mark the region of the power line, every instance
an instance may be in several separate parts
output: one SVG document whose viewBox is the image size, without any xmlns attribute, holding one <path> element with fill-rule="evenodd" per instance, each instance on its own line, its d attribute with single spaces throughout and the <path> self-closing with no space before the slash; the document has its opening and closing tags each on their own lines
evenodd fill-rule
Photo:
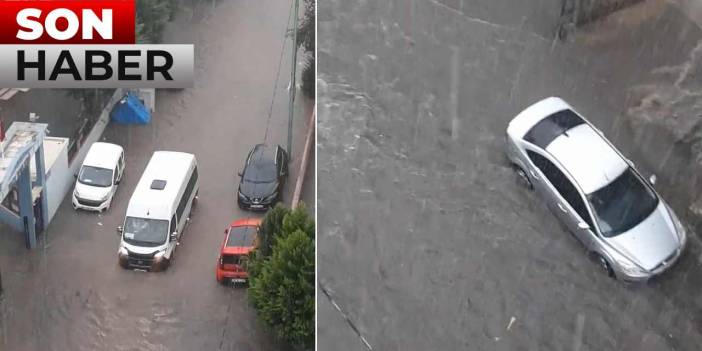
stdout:
<svg viewBox="0 0 702 351">
<path fill-rule="evenodd" d="M 288 39 L 284 39 L 280 54 L 279 62 L 274 87 L 273 93 L 270 105 L 269 113 L 267 118 L 266 127 L 263 140 L 263 143 L 266 144 L 269 130 L 270 126 L 270 121 L 272 116 L 275 100 L 277 93 L 278 86 L 282 64 L 283 57 L 285 50 L 285 46 Z M 288 27 L 289 29 L 292 14 L 293 12 L 293 3 L 291 3 L 288 20 L 286 25 L 286 29 L 284 37 L 287 37 Z"/>
</svg>

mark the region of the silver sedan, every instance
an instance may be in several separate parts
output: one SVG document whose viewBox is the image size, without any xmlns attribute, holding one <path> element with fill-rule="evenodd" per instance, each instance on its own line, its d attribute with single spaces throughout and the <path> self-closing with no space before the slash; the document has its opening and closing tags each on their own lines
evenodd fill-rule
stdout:
<svg viewBox="0 0 702 351">
<path fill-rule="evenodd" d="M 672 210 L 656 192 L 652 186 L 656 177 L 646 181 L 636 169 L 633 163 L 624 157 L 594 126 L 560 98 L 551 97 L 535 103 L 519 114 L 510 122 L 507 131 L 507 155 L 521 179 L 528 188 L 535 190 L 551 210 L 598 259 L 608 275 L 628 281 L 645 281 L 671 267 L 680 256 L 686 243 L 686 230 Z"/>
</svg>

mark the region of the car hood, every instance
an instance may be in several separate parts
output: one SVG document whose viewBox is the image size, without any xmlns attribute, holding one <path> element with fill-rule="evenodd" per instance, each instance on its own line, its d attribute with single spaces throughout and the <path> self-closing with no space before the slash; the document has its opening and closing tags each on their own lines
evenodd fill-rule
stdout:
<svg viewBox="0 0 702 351">
<path fill-rule="evenodd" d="M 242 181 L 239 187 L 239 191 L 244 195 L 251 199 L 256 198 L 264 198 L 272 194 L 276 191 L 277 186 L 277 182 L 263 183 L 255 183 L 247 181 Z"/>
<path fill-rule="evenodd" d="M 108 194 L 111 190 L 111 187 L 99 187 L 87 185 L 76 181 L 75 191 L 78 197 L 82 199 L 98 201 L 104 199 Z"/>
<path fill-rule="evenodd" d="M 652 270 L 676 251 L 680 246 L 675 227 L 664 203 L 660 201 L 656 209 L 643 221 L 633 228 L 626 232 L 614 237 L 606 239 L 614 248 L 641 267 L 647 270 Z"/>
<path fill-rule="evenodd" d="M 121 242 L 121 246 L 133 253 L 144 255 L 149 255 L 154 254 L 159 251 L 166 249 L 168 247 L 168 243 L 154 247 L 140 246 L 133 245 L 128 243 L 122 239 Z"/>
</svg>

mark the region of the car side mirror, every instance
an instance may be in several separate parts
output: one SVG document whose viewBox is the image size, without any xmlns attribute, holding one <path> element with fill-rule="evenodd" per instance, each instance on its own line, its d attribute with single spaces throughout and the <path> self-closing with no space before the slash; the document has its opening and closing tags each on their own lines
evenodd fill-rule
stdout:
<svg viewBox="0 0 702 351">
<path fill-rule="evenodd" d="M 654 186 L 657 181 L 657 177 L 654 173 L 653 175 L 651 175 L 649 179 L 649 183 Z"/>
<path fill-rule="evenodd" d="M 228 231 L 226 228 L 224 231 L 225 236 L 227 234 L 228 232 Z"/>
<path fill-rule="evenodd" d="M 75 174 L 73 175 L 75 180 L 76 179 L 78 178 L 78 174 Z"/>
<path fill-rule="evenodd" d="M 123 232 L 123 228 L 122 226 L 118 226 L 117 229 L 117 233 L 121 236 Z"/>
<path fill-rule="evenodd" d="M 169 238 L 170 240 L 171 241 L 175 241 L 177 238 L 177 232 L 172 232 L 174 233 L 171 233 Z"/>
<path fill-rule="evenodd" d="M 584 230 L 590 229 L 590 226 L 585 222 L 579 222 L 578 224 L 578 228 Z"/>
<path fill-rule="evenodd" d="M 240 171 L 239 173 L 238 171 L 238 176 L 241 177 L 243 177 L 243 173 Z"/>
</svg>

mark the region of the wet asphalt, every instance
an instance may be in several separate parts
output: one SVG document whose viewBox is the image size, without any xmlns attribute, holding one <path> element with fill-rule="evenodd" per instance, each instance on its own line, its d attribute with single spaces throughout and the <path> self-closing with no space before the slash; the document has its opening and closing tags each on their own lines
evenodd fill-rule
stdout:
<svg viewBox="0 0 702 351">
<path fill-rule="evenodd" d="M 167 27 L 164 42 L 194 43 L 196 48 L 196 81 L 193 89 L 158 91 L 156 112 L 149 126 L 109 125 L 103 140 L 124 145 L 126 152 L 126 174 L 109 212 L 102 214 L 74 211 L 67 196 L 36 250 L 26 251 L 21 235 L 0 226 L 0 260 L 5 296 L 0 306 L 0 349 L 13 351 L 56 350 L 272 350 L 281 348 L 257 319 L 247 300 L 246 290 L 220 286 L 215 279 L 215 265 L 224 230 L 232 220 L 253 215 L 237 209 L 236 200 L 237 175 L 251 146 L 262 141 L 286 145 L 290 42 L 285 36 L 291 5 L 280 1 L 265 0 L 253 2 L 227 1 L 199 1 L 194 5 L 182 7 L 175 21 Z M 164 273 L 148 273 L 124 270 L 117 265 L 118 236 L 115 229 L 122 223 L 129 198 L 152 152 L 157 150 L 174 150 L 194 153 L 198 158 L 200 179 L 199 201 L 171 267 Z M 293 159 L 284 201 L 290 200 L 299 165 L 299 153 L 304 142 L 309 103 L 299 98 L 295 112 Z M 311 184 L 305 186 L 304 200 L 314 202 L 314 176 Z M 279 67 L 284 40 L 283 62 Z"/>
<path fill-rule="evenodd" d="M 669 272 L 644 285 L 628 285 L 609 279 L 534 194 L 521 187 L 503 155 L 504 131 L 509 120 L 529 104 L 548 96 L 562 96 L 592 121 L 643 170 L 659 174 L 658 190 L 693 229 L 697 225 L 689 207 L 698 192 L 697 176 L 687 145 L 666 131 L 672 120 L 655 120 L 655 116 L 679 116 L 656 113 L 657 102 L 644 104 L 645 96 L 656 95 L 664 107 L 670 105 L 672 97 L 663 93 L 682 87 L 683 92 L 694 93 L 696 51 L 702 32 L 680 9 L 665 1 L 652 1 L 578 30 L 575 36 L 564 42 L 553 40 L 560 1 L 401 0 L 352 2 L 331 0 L 319 4 L 319 150 L 318 246 L 319 284 L 329 295 L 319 293 L 319 350 L 698 350 L 702 339 L 702 259 L 698 234 L 693 230 L 686 254 Z M 676 101 L 675 111 L 695 110 L 694 94 L 689 101 Z"/>
</svg>

